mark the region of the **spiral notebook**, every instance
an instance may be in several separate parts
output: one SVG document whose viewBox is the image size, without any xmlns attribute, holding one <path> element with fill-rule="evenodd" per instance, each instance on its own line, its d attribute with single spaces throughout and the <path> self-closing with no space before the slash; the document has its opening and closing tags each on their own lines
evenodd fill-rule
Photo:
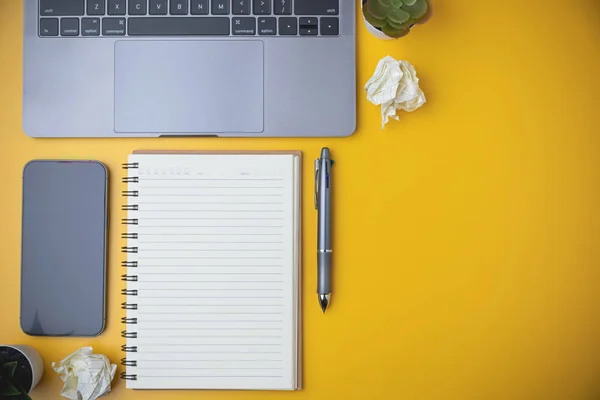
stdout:
<svg viewBox="0 0 600 400">
<path fill-rule="evenodd" d="M 122 223 L 128 227 L 124 235 L 128 244 L 121 250 L 127 255 L 122 264 L 128 272 L 121 277 L 126 281 L 123 324 L 127 327 L 122 333 L 127 343 L 121 349 L 127 354 L 122 363 L 127 369 L 121 375 L 131 389 L 223 389 L 298 390 L 301 385 L 300 241 L 301 157 L 300 152 L 259 153 L 135 152 L 124 166 L 128 174 L 123 180 L 128 186 L 123 192 L 128 201 L 122 208 L 128 212 Z"/>
</svg>

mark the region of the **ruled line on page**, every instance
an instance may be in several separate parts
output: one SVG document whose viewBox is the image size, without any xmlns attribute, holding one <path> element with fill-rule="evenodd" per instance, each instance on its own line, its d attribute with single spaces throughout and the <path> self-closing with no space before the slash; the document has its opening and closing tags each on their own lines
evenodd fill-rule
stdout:
<svg viewBox="0 0 600 400">
<path fill-rule="evenodd" d="M 255 202 L 233 201 L 223 201 L 201 202 L 180 202 L 174 203 L 168 202 L 146 201 L 141 201 L 137 201 L 137 205 L 144 204 L 200 204 L 219 204 L 217 205 L 225 204 L 232 205 L 230 204 L 241 205 L 284 205 L 280 202 Z"/>
<path fill-rule="evenodd" d="M 256 379 L 261 378 L 282 378 L 282 375 L 259 375 L 261 376 L 253 375 L 246 375 L 248 376 L 240 375 L 214 375 L 192 376 L 187 376 L 165 375 L 148 375 L 144 374 L 143 378 L 176 378 L 180 379 L 187 378 L 191 379 L 206 378 L 212 378 L 210 379 L 219 378 L 252 378 Z M 142 379 L 141 377 L 138 379 Z"/>
<path fill-rule="evenodd" d="M 195 281 L 187 279 L 188 280 L 172 280 L 166 281 L 171 283 L 192 282 L 200 282 L 221 283 L 282 283 L 284 280 L 261 280 L 263 281 L 255 280 L 203 280 Z M 157 282 L 155 281 L 144 281 L 147 282 Z M 142 279 L 138 281 L 144 282 Z M 161 275 L 159 274 L 153 274 L 156 275 Z M 199 275 L 201 274 L 196 274 Z"/>
<path fill-rule="evenodd" d="M 140 176 L 140 180 L 142 179 L 145 181 L 171 181 L 175 180 L 188 181 L 283 181 L 283 178 L 254 178 L 250 177 L 246 178 L 204 178 L 182 177 L 159 178 L 155 178 L 144 176 Z"/>
<path fill-rule="evenodd" d="M 276 213 L 274 212 L 280 213 L 284 210 L 260 209 L 256 209 L 252 210 L 246 209 L 241 210 L 225 209 L 217 209 L 219 210 L 211 209 L 157 209 L 155 210 L 151 209 L 142 209 L 136 210 L 141 213 L 146 212 L 146 213 L 151 212 L 212 212 L 237 213 L 246 212 L 250 213 L 253 212 Z"/>
<path fill-rule="evenodd" d="M 254 197 L 283 197 L 283 194 L 260 194 L 238 193 L 217 194 L 215 193 L 196 193 L 192 194 L 188 193 L 161 193 L 159 194 L 153 193 L 151 194 L 147 194 L 147 196 L 162 197 L 187 197 L 191 196 L 202 197 L 235 197 L 239 196 Z"/>
<path fill-rule="evenodd" d="M 168 313 L 168 315 L 282 315 L 284 312 L 224 312 L 222 311 L 218 312 L 198 312 L 200 311 L 192 312 L 188 311 L 184 312 L 173 311 Z M 147 311 L 143 312 L 143 306 L 138 309 L 138 314 L 164 315 L 166 312 L 153 312 Z M 158 307 L 156 306 L 148 306 L 151 307 Z M 259 305 L 254 307 L 260 307 Z M 197 307 L 202 307 L 200 306 L 194 306 Z M 274 307 L 273 305 L 269 307 Z"/>
<path fill-rule="evenodd" d="M 254 242 L 248 241 L 210 241 L 208 242 L 203 242 L 203 244 L 262 244 L 283 244 L 283 241 L 259 241 Z M 170 242 L 166 241 L 153 241 L 137 239 L 137 243 L 142 244 L 146 243 L 159 244 L 169 244 L 173 243 L 180 244 L 197 244 L 197 241 L 174 241 Z"/>
<path fill-rule="evenodd" d="M 280 327 L 281 328 L 177 328 L 177 330 L 198 331 L 228 330 L 232 330 L 234 331 L 239 330 L 262 331 L 260 330 L 276 331 L 280 331 L 284 329 Z M 165 328 L 144 328 L 145 331 L 160 330 L 165 330 Z"/>
<path fill-rule="evenodd" d="M 231 323 L 252 322 L 253 324 L 262 323 L 260 322 L 267 323 L 284 322 L 279 319 L 268 320 L 262 319 L 253 320 L 249 319 L 242 319 L 238 320 L 230 319 L 232 320 L 224 319 L 214 320 L 202 319 L 197 322 L 208 323 L 226 322 Z M 175 320 L 167 319 L 163 320 L 157 319 L 155 320 L 150 320 L 145 322 L 170 322 L 168 323 L 175 322 L 179 323 L 186 322 L 196 322 L 193 320 L 184 319 L 182 320 Z"/>
<path fill-rule="evenodd" d="M 142 237 L 151 235 L 152 236 L 171 236 L 175 235 L 180 236 L 202 235 L 207 236 L 234 236 L 247 235 L 249 234 L 229 233 L 174 233 L 170 234 L 160 233 L 143 233 L 138 235 Z M 283 236 L 282 234 L 278 233 L 253 233 L 252 236 Z"/>
<path fill-rule="evenodd" d="M 219 221 L 224 220 L 228 221 L 233 220 L 239 221 L 240 220 L 258 220 L 265 221 L 263 220 L 274 221 L 280 221 L 284 218 L 278 217 L 230 217 L 232 218 L 226 217 L 144 217 L 144 220 L 167 220 L 171 221 L 172 220 L 176 221 L 181 219 L 186 221 L 191 220 L 205 220 L 203 219 L 212 220 L 217 220 Z M 186 225 L 181 228 L 190 226 L 191 225 Z M 143 226 L 151 226 L 145 224 Z M 231 228 L 231 225 L 226 227 Z"/>
<path fill-rule="evenodd" d="M 283 189 L 283 186 L 150 186 L 144 185 L 141 183 L 137 186 L 142 189 L 156 189 L 160 190 L 162 189 L 166 190 L 177 189 L 248 189 L 252 190 L 259 189 Z"/>
<path fill-rule="evenodd" d="M 212 296 L 196 296 L 162 297 L 149 296 L 137 295 L 136 298 L 149 299 L 154 299 L 158 298 L 163 299 L 282 299 L 284 296 L 254 296 L 250 297 L 246 296 L 245 297 L 239 296 L 241 297 L 235 296 L 217 296 L 219 297 Z M 146 292 L 149 290 L 160 290 L 158 289 L 146 289 L 139 292 Z M 168 290 L 174 290 L 173 288 Z M 247 288 L 243 290 L 248 290 Z"/>
<path fill-rule="evenodd" d="M 162 228 L 207 228 L 205 227 L 212 228 L 282 228 L 282 225 L 267 225 L 269 226 L 261 225 L 187 225 L 183 226 L 179 225 L 148 225 L 144 224 L 143 227 Z"/>
<path fill-rule="evenodd" d="M 139 265 L 139 263 L 137 268 L 140 270 L 142 269 L 155 268 L 191 268 L 195 269 L 202 268 L 245 268 L 249 269 L 260 268 L 280 268 L 282 265 L 246 265 L 242 264 L 238 265 L 204 265 L 200 266 L 192 265 L 173 265 L 169 264 L 159 265 Z M 188 271 L 184 273 L 189 273 Z"/>
<path fill-rule="evenodd" d="M 282 272 L 263 272 L 241 273 L 238 272 L 230 273 L 202 272 L 195 272 L 175 273 L 166 271 L 162 273 L 160 272 L 144 272 L 144 275 L 177 275 L 181 274 L 200 275 L 282 275 Z M 251 281 L 254 282 L 283 282 L 280 280 L 276 281 Z M 212 282 L 222 282 L 220 281 L 209 281 Z M 226 282 L 235 282 L 229 280 Z M 179 282 L 177 281 L 168 281 L 171 282 Z M 248 282 L 247 280 L 240 282 Z"/>
<path fill-rule="evenodd" d="M 226 368 L 218 367 L 213 367 L 215 368 L 207 367 L 173 367 L 169 370 L 232 370 L 230 369 L 237 370 L 242 370 L 246 369 L 255 370 L 253 369 L 262 370 L 278 370 L 281 368 L 263 367 L 259 368 L 251 367 L 224 367 Z M 139 367 L 138 365 L 138 370 L 150 370 L 163 369 L 165 368 Z"/>
<path fill-rule="evenodd" d="M 159 291 L 163 290 L 180 291 L 206 291 L 208 290 L 220 292 L 221 291 L 254 291 L 258 292 L 275 291 L 284 291 L 280 288 L 259 288 L 255 289 L 251 288 L 221 288 L 217 289 L 197 288 L 155 288 L 141 287 L 137 290 L 145 290 L 143 291 L 150 290 Z M 148 284 L 154 284 L 158 282 L 142 282 L 145 286 Z"/>
<path fill-rule="evenodd" d="M 202 249 L 182 248 L 160 249 L 154 248 L 150 248 L 146 251 L 159 252 L 173 251 L 208 252 L 224 251 L 227 252 L 256 252 L 260 251 L 269 252 L 280 252 L 284 250 L 280 249 L 239 249 L 234 248 L 216 249 Z M 255 244 L 261 244 L 259 243 L 252 243 Z"/>
<path fill-rule="evenodd" d="M 169 346 L 208 346 L 212 347 L 219 346 L 239 346 L 243 347 L 250 346 L 258 346 L 281 347 L 283 344 L 272 344 L 250 343 L 246 343 L 242 344 L 236 343 L 228 343 L 224 344 L 222 343 L 216 344 L 210 343 L 212 344 L 199 344 L 177 343 L 166 343 L 160 345 Z M 159 344 L 142 344 L 142 346 L 155 346 Z"/>
<path fill-rule="evenodd" d="M 190 260 L 195 259 L 225 259 L 223 260 L 230 259 L 282 259 L 282 257 L 138 257 L 138 259 L 153 259 L 157 260 L 164 259 L 170 260 L 168 259 L 186 259 Z"/>
</svg>

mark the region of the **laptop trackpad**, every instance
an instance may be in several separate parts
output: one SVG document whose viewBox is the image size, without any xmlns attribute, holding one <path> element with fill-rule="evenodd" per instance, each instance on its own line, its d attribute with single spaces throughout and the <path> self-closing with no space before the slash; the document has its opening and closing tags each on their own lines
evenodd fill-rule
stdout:
<svg viewBox="0 0 600 400">
<path fill-rule="evenodd" d="M 263 45 L 261 41 L 164 41 L 117 41 L 115 47 L 115 132 L 120 133 L 155 133 L 178 134 L 238 132 L 259 133 L 263 131 Z"/>
</svg>

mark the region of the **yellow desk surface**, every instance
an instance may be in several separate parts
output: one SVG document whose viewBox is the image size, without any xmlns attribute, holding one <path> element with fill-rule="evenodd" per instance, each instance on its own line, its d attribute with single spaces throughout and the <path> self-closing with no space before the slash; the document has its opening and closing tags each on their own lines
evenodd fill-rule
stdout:
<svg viewBox="0 0 600 400">
<path fill-rule="evenodd" d="M 509 400 L 598 399 L 600 395 L 600 270 L 600 4 L 595 0 L 566 1 L 562 0 L 500 2 L 489 0 L 435 0 L 434 18 L 399 41 L 384 42 L 371 37 L 358 20 L 358 86 L 363 86 L 380 58 L 388 54 L 414 63 L 429 102 L 422 108 L 381 130 L 379 110 L 368 102 L 359 88 L 358 127 L 354 136 L 340 139 L 31 139 L 21 129 L 22 26 L 20 0 L 0 0 L 0 343 L 29 344 L 39 349 L 47 369 L 33 399 L 58 399 L 62 383 L 49 365 L 83 345 L 90 345 L 116 362 L 122 357 L 120 259 L 120 164 L 133 149 L 298 149 L 304 151 L 304 389 L 300 392 L 187 392 L 131 391 L 115 378 L 112 399 L 324 399 L 456 399 Z M 25 336 L 19 328 L 21 174 L 24 163 L 33 158 L 77 158 L 102 160 L 110 169 L 110 210 L 107 322 L 106 332 L 96 338 L 42 338 Z M 316 215 L 312 207 L 312 161 L 324 144 L 331 147 L 335 160 L 335 276 L 331 309 L 323 316 L 317 304 L 315 253 Z"/>
</svg>

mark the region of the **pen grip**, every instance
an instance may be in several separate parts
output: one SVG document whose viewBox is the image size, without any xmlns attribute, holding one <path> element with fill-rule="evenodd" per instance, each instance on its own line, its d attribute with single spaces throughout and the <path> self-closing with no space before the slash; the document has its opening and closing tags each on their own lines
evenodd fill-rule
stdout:
<svg viewBox="0 0 600 400">
<path fill-rule="evenodd" d="M 317 287 L 317 294 L 331 294 L 331 276 L 332 256 L 332 252 L 318 252 L 317 255 L 318 274 Z"/>
</svg>

